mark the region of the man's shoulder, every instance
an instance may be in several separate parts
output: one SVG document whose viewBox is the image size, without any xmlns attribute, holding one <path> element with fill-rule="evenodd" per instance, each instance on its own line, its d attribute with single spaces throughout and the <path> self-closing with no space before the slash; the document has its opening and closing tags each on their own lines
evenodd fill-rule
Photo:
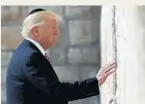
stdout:
<svg viewBox="0 0 145 104">
<path fill-rule="evenodd" d="M 11 60 L 13 61 L 17 60 L 17 62 L 27 61 L 33 58 L 35 59 L 36 58 L 40 57 L 41 55 L 40 51 L 37 50 L 33 48 L 28 45 L 21 43 L 16 49 L 13 54 Z"/>
</svg>

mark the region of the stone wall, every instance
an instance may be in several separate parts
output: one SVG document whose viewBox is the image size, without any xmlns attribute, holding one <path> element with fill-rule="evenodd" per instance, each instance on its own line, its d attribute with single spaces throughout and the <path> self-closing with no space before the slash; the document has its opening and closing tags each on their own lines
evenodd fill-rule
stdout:
<svg viewBox="0 0 145 104">
<path fill-rule="evenodd" d="M 145 88 L 144 90 L 145 84 L 145 63 L 145 32 L 145 17 L 144 13 L 145 9 L 145 6 L 120 7 L 116 6 L 105 6 L 102 8 L 101 21 L 102 19 L 101 24 L 102 24 L 101 29 L 101 54 L 102 66 L 105 62 L 105 64 L 111 60 L 114 60 L 114 45 L 116 45 L 117 46 L 116 55 L 118 67 L 117 69 L 116 76 L 115 74 L 108 78 L 105 84 L 102 86 L 101 91 L 101 104 L 145 104 Z M 117 40 L 116 44 L 113 44 L 113 34 L 114 36 L 113 29 L 116 28 L 115 34 L 116 36 L 116 40 Z M 113 22 L 114 19 L 116 25 L 112 25 L 114 21 Z M 114 16 L 113 10 L 114 10 L 115 14 Z M 116 79 L 116 82 L 114 82 L 114 79 Z M 113 86 L 116 84 L 118 86 Z"/>
<path fill-rule="evenodd" d="M 3 64 L 2 71 L 2 102 L 4 103 L 6 99 L 5 98 L 5 83 L 6 71 L 7 65 L 12 53 L 11 51 L 17 47 L 18 45 L 22 40 L 23 39 L 20 34 L 21 30 L 22 21 L 32 9 L 39 7 L 41 7 L 50 10 L 57 13 L 62 16 L 64 22 L 60 27 L 60 35 L 57 44 L 53 47 L 48 50 L 48 52 L 50 56 L 50 60 L 53 65 L 55 70 L 59 77 L 61 81 L 72 81 L 81 80 L 95 76 L 99 69 L 100 65 L 100 17 L 101 7 L 97 6 L 36 6 L 24 6 L 2 6 L 1 12 L 2 18 L 2 28 L 1 26 L 2 32 L 2 66 Z M 95 97 L 93 97 L 81 100 L 70 102 L 70 104 L 99 104 L 99 96 Z M 10 51 L 6 52 L 7 49 L 10 49 Z M 10 54 L 9 58 L 8 58 L 7 54 Z"/>
</svg>

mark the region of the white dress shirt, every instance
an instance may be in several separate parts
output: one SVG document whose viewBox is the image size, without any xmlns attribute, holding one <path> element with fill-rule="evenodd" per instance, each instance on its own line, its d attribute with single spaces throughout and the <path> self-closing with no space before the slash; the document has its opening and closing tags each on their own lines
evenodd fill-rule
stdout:
<svg viewBox="0 0 145 104">
<path fill-rule="evenodd" d="M 29 41 L 35 45 L 40 51 L 45 57 L 46 52 L 39 43 L 32 39 L 27 37 L 24 38 Z"/>
</svg>

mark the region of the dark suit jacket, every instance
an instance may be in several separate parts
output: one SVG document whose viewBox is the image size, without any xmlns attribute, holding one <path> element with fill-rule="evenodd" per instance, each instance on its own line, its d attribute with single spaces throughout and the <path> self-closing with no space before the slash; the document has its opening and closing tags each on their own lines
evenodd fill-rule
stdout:
<svg viewBox="0 0 145 104">
<path fill-rule="evenodd" d="M 72 83 L 64 82 L 60 82 L 51 64 L 41 53 L 32 43 L 27 40 L 24 40 L 19 46 L 14 53 L 9 64 L 8 70 L 7 73 L 6 85 L 7 93 L 7 104 L 67 104 L 69 100 L 70 101 L 89 97 L 100 94 L 99 93 L 98 82 L 96 78 L 96 77 L 84 80 L 85 81 L 79 81 Z"/>
</svg>

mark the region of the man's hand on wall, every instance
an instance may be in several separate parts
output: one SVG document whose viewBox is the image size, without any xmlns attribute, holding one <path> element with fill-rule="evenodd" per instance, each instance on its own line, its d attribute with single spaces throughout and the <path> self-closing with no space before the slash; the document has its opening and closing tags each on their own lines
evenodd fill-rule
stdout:
<svg viewBox="0 0 145 104">
<path fill-rule="evenodd" d="M 109 75 L 110 75 L 114 72 L 116 71 L 117 65 L 115 62 L 111 62 L 113 63 L 108 64 L 100 69 L 96 77 L 98 79 L 99 85 L 102 85 L 105 81 Z"/>
</svg>

